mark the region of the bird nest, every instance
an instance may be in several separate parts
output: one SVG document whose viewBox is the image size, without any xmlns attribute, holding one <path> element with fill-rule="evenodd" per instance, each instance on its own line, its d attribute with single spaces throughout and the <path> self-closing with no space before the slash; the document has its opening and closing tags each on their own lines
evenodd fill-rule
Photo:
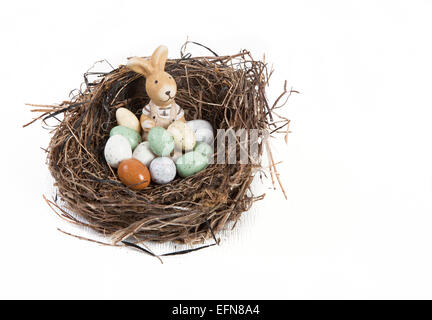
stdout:
<svg viewBox="0 0 432 320">
<path fill-rule="evenodd" d="M 249 209 L 255 200 L 263 199 L 263 195 L 255 196 L 250 191 L 251 182 L 261 169 L 261 160 L 264 149 L 269 144 L 267 139 L 257 140 L 258 158 L 245 164 L 211 164 L 205 170 L 186 178 L 178 177 L 170 183 L 163 185 L 152 184 L 143 190 L 136 191 L 123 186 L 114 170 L 108 166 L 104 158 L 104 147 L 109 135 L 110 129 L 116 125 L 115 110 L 120 107 L 126 107 L 139 117 L 143 106 L 150 101 L 144 89 L 145 78 L 123 66 L 106 73 L 87 72 L 84 76 L 85 83 L 70 100 L 54 106 L 39 106 L 35 111 L 42 112 L 35 120 L 57 120 L 47 151 L 47 163 L 58 191 L 58 197 L 46 201 L 63 218 L 73 223 L 87 227 L 111 239 L 113 244 L 125 243 L 132 245 L 146 241 L 166 242 L 171 241 L 187 244 L 196 244 L 212 237 L 227 226 L 233 227 L 243 213 Z M 264 92 L 271 74 L 264 62 L 254 60 L 247 50 L 230 56 L 192 57 L 186 54 L 180 59 L 168 59 L 165 70 L 175 78 L 178 86 L 176 101 L 184 110 L 186 120 L 203 119 L 210 121 L 215 129 L 256 129 L 269 134 L 282 130 L 287 133 L 289 120 L 277 115 L 275 110 L 283 106 L 291 93 L 285 89 L 274 105 L 269 105 Z M 274 184 L 279 179 L 269 147 L 266 151 L 270 161 L 270 173 Z M 90 75 L 97 76 L 95 81 L 88 81 Z M 240 152 L 238 144 L 235 151 Z"/>
</svg>

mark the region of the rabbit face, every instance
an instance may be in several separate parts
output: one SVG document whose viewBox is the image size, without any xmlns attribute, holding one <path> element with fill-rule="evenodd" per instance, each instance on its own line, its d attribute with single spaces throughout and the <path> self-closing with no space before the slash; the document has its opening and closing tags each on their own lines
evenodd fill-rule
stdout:
<svg viewBox="0 0 432 320">
<path fill-rule="evenodd" d="M 175 81 L 172 76 L 167 73 L 163 71 L 150 74 L 146 79 L 146 91 L 151 100 L 157 105 L 161 107 L 165 107 L 172 104 L 177 91 L 177 86 Z"/>
<path fill-rule="evenodd" d="M 164 46 L 159 46 L 154 52 L 150 58 L 140 58 L 136 57 L 132 58 L 128 61 L 127 67 L 132 70 L 145 76 L 146 80 L 146 90 L 149 97 L 157 106 L 166 107 L 172 104 L 177 90 L 176 83 L 172 76 L 164 71 L 168 53 L 168 49 Z"/>
</svg>

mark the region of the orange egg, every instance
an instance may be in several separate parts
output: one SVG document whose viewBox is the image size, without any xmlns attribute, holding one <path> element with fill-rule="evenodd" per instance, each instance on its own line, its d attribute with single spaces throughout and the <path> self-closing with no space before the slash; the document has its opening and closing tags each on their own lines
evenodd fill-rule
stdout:
<svg viewBox="0 0 432 320">
<path fill-rule="evenodd" d="M 123 160 L 118 167 L 118 173 L 119 177 L 123 184 L 130 188 L 135 190 L 139 190 L 143 189 L 149 185 L 151 180 L 150 174 L 148 168 L 142 163 L 138 160 L 133 158 L 131 159 Z"/>
</svg>

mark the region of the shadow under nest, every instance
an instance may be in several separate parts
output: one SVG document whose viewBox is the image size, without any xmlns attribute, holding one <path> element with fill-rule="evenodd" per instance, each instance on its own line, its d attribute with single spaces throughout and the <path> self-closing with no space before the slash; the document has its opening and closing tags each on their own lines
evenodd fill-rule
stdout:
<svg viewBox="0 0 432 320">
<path fill-rule="evenodd" d="M 59 120 L 48 148 L 48 165 L 63 204 L 61 206 L 49 201 L 59 209 L 61 217 L 73 223 L 88 227 L 101 234 L 111 237 L 114 244 L 132 238 L 134 243 L 145 241 L 165 242 L 170 241 L 188 244 L 200 243 L 213 236 L 229 223 L 237 221 L 243 212 L 247 211 L 255 200 L 262 199 L 263 195 L 254 198 L 249 189 L 255 174 L 261 170 L 261 157 L 265 144 L 264 140 L 258 142 L 258 159 L 247 164 L 212 164 L 198 174 L 185 178 L 176 177 L 171 183 L 163 185 L 150 184 L 147 188 L 137 191 L 126 188 L 120 181 L 115 171 L 106 164 L 103 152 L 111 128 L 116 125 L 115 110 L 120 107 L 126 107 L 139 117 L 143 106 L 150 101 L 145 91 L 145 79 L 123 66 L 108 73 L 96 73 L 98 79 L 90 83 L 87 79 L 90 73 L 85 74 L 85 87 L 70 100 L 45 110 L 41 120 L 52 118 Z M 198 57 L 167 60 L 166 69 L 176 80 L 178 88 L 175 102 L 184 109 L 186 120 L 205 119 L 212 123 L 214 129 L 260 129 L 268 133 L 288 125 L 289 119 L 275 119 L 275 105 L 269 106 L 264 92 L 270 75 L 264 62 L 253 60 L 249 52 L 243 51 L 233 56 Z M 56 117 L 61 114 L 65 117 L 61 121 Z M 69 214 L 62 206 L 74 213 Z M 240 148 L 237 142 L 237 156 Z"/>
</svg>

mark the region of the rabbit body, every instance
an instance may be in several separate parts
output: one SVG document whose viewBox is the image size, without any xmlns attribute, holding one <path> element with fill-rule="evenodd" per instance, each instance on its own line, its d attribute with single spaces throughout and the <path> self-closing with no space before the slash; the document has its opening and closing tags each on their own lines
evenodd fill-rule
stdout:
<svg viewBox="0 0 432 320">
<path fill-rule="evenodd" d="M 141 125 L 145 131 L 145 129 L 149 130 L 154 126 L 160 126 L 166 128 L 173 122 L 179 120 L 185 122 L 184 113 L 183 109 L 175 103 L 173 103 L 166 108 L 162 108 L 156 105 L 151 101 L 143 108 L 141 117 L 140 119 Z"/>
</svg>

